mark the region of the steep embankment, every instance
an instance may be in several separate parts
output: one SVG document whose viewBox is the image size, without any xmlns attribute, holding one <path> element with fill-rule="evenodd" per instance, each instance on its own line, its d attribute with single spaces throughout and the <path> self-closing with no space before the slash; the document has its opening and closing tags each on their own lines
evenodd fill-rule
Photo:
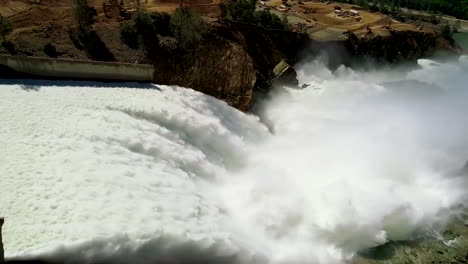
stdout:
<svg viewBox="0 0 468 264">
<path fill-rule="evenodd" d="M 212 36 L 205 40 L 195 51 L 184 52 L 177 49 L 164 51 L 161 56 L 156 56 L 151 62 L 156 66 L 154 82 L 162 84 L 190 87 L 223 100 L 235 107 L 244 111 L 251 105 L 253 94 L 257 91 L 267 90 L 276 81 L 277 73 L 273 72 L 278 63 L 285 62 L 293 65 L 300 60 L 310 57 L 326 54 L 329 67 L 335 67 L 342 64 L 349 65 L 356 61 L 362 61 L 363 56 L 371 57 L 378 60 L 394 63 L 410 60 L 414 60 L 440 52 L 448 54 L 457 54 L 460 50 L 452 44 L 434 32 L 429 30 L 422 31 L 412 30 L 388 30 L 388 33 L 377 32 L 370 34 L 362 34 L 358 31 L 349 34 L 348 38 L 341 41 L 318 42 L 311 39 L 306 35 L 298 33 L 278 30 L 269 30 L 249 25 L 232 23 L 215 23 L 211 25 L 213 32 Z M 289 71 L 287 76 L 283 76 L 283 80 L 293 85 L 297 84 L 294 71 Z"/>
<path fill-rule="evenodd" d="M 247 110 L 252 99 L 252 91 L 257 79 L 253 60 L 242 46 L 237 43 L 222 39 L 218 39 L 199 47 L 195 52 L 187 54 L 174 51 L 169 52 L 170 56 L 159 57 L 152 62 L 155 66 L 154 82 L 159 84 L 176 85 L 185 87 L 189 87 L 223 100 L 235 107 L 242 110 Z"/>
<path fill-rule="evenodd" d="M 358 56 L 366 55 L 375 58 L 395 63 L 401 62 L 407 60 L 415 60 L 425 56 L 433 55 L 438 52 L 449 54 L 457 54 L 462 50 L 449 41 L 433 31 L 429 30 L 396 30 L 389 27 L 386 31 L 374 32 L 370 30 L 363 30 L 351 33 L 348 40 L 349 48 L 353 55 Z"/>
<path fill-rule="evenodd" d="M 294 64 L 298 53 L 309 41 L 305 35 L 277 30 L 267 30 L 250 25 L 237 23 L 216 23 L 212 25 L 213 34 L 193 52 L 184 52 L 176 49 L 166 51 L 167 56 L 158 56 L 152 61 L 155 66 L 155 83 L 189 87 L 224 100 L 233 106 L 242 110 L 247 110 L 250 105 L 254 90 L 269 88 L 277 76 L 273 70 L 282 61 Z M 293 79 L 288 76 L 294 83 L 295 76 L 293 71 Z"/>
</svg>

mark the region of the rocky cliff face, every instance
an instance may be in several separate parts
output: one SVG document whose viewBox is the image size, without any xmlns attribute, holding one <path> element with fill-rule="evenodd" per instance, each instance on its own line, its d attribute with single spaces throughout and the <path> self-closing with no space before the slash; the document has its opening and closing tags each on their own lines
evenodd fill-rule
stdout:
<svg viewBox="0 0 468 264">
<path fill-rule="evenodd" d="M 289 32 L 274 30 L 268 30 L 244 24 L 231 23 L 229 24 L 212 24 L 213 34 L 200 45 L 196 50 L 187 52 L 175 49 L 167 52 L 167 56 L 158 56 L 153 59 L 155 69 L 154 82 L 160 84 L 176 85 L 189 87 L 223 100 L 229 104 L 243 111 L 248 111 L 255 90 L 266 89 L 271 86 L 276 78 L 283 73 L 287 73 L 289 79 L 294 85 L 295 73 L 292 69 L 275 74 L 274 69 L 279 63 L 294 63 L 298 52 L 307 39 L 305 35 Z"/>
<path fill-rule="evenodd" d="M 394 63 L 409 60 L 413 60 L 442 51 L 449 53 L 458 53 L 457 48 L 447 40 L 432 31 L 411 29 L 388 29 L 382 27 L 369 33 L 365 29 L 349 33 L 347 40 L 331 41 L 315 41 L 303 34 L 278 30 L 270 30 L 247 24 L 228 22 L 213 22 L 210 27 L 212 32 L 195 50 L 187 51 L 177 49 L 176 45 L 164 44 L 164 40 L 159 39 L 163 45 L 154 44 L 146 54 L 142 49 L 132 50 L 121 42 L 119 34 L 121 22 L 113 21 L 98 21 L 93 26 L 93 35 L 84 40 L 73 30 L 73 26 L 59 20 L 44 24 L 32 29 L 21 29 L 10 36 L 15 48 L 11 51 L 0 45 L 0 53 L 16 55 L 37 56 L 48 56 L 43 49 L 47 43 L 52 43 L 57 49 L 55 56 L 59 58 L 100 60 L 133 63 L 152 63 L 155 67 L 154 82 L 158 84 L 177 85 L 191 88 L 218 98 L 243 111 L 248 111 L 255 93 L 267 91 L 275 82 L 278 75 L 274 70 L 280 63 L 293 65 L 300 60 L 312 60 L 314 56 L 326 54 L 328 61 L 328 66 L 334 68 L 342 64 L 350 65 L 355 61 L 362 61 L 364 56 Z M 281 65 L 281 72 L 287 75 L 281 84 L 297 84 L 294 69 L 285 70 Z M 32 9 L 38 16 L 44 14 L 35 9 Z"/>
<path fill-rule="evenodd" d="M 279 73 L 274 71 L 278 65 L 286 76 L 281 84 L 297 85 L 295 70 L 283 68 L 282 63 L 293 65 L 301 59 L 311 59 L 315 56 L 326 54 L 329 66 L 333 68 L 342 64 L 350 65 L 355 61 L 362 61 L 363 57 L 368 57 L 378 61 L 394 63 L 411 60 L 415 60 L 439 52 L 444 52 L 450 54 L 456 54 L 460 51 L 449 41 L 432 31 L 382 29 L 378 32 L 359 32 L 349 33 L 348 38 L 342 41 L 321 42 L 312 40 L 307 35 L 279 30 L 269 30 L 245 24 L 244 23 L 216 23 L 212 25 L 214 35 L 211 39 L 207 39 L 197 50 L 189 54 L 178 51 L 174 51 L 169 57 L 158 57 L 154 62 L 156 69 L 154 81 L 157 83 L 189 87 L 218 98 L 243 111 L 249 110 L 254 93 L 267 91 L 274 83 Z"/>
<path fill-rule="evenodd" d="M 349 52 L 356 57 L 369 56 L 381 61 L 385 61 L 395 63 L 411 60 L 415 60 L 425 56 L 433 55 L 437 52 L 448 54 L 456 54 L 461 51 L 454 44 L 432 31 L 398 30 L 389 29 L 385 34 L 363 33 L 365 34 L 353 33 L 349 34 L 347 45 Z"/>
<path fill-rule="evenodd" d="M 253 88 L 256 82 L 256 73 L 254 67 L 254 62 L 244 48 L 237 43 L 223 39 L 217 39 L 209 42 L 209 44 L 203 45 L 193 52 L 187 53 L 175 50 L 169 53 L 170 56 L 159 57 L 153 60 L 155 67 L 154 82 L 160 84 L 177 85 L 191 88 L 225 101 L 229 104 L 241 110 L 246 111 L 252 99 Z"/>
</svg>

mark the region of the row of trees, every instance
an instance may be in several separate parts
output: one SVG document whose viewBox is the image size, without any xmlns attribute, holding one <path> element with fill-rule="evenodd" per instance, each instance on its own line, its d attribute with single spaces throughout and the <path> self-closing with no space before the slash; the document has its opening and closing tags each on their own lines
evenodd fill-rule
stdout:
<svg viewBox="0 0 468 264">
<path fill-rule="evenodd" d="M 440 12 L 449 15 L 454 16 L 461 19 L 468 19 L 468 0 L 334 0 L 338 2 L 342 2 L 359 5 L 369 9 L 377 11 L 391 12 L 401 7 L 425 11 L 434 12 Z"/>
<path fill-rule="evenodd" d="M 252 24 L 255 24 L 262 27 L 274 29 L 281 29 L 285 30 L 289 29 L 289 27 L 286 14 L 281 18 L 267 10 L 256 11 L 256 0 L 238 0 L 234 1 L 227 5 L 223 3 L 220 4 L 221 13 L 221 17 L 225 19 Z"/>
</svg>

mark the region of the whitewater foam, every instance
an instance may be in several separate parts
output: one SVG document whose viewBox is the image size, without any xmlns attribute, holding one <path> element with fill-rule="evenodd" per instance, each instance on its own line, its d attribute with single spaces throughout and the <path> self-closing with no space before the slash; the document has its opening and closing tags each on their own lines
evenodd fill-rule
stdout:
<svg viewBox="0 0 468 264">
<path fill-rule="evenodd" d="M 232 109 L 225 103 L 189 89 L 154 85 L 150 89 L 98 88 L 99 84 L 26 81 L 0 86 L 0 139 L 3 151 L 0 157 L 0 214 L 5 215 L 4 240 L 7 257 L 36 256 L 53 260 L 67 260 L 71 263 L 110 262 L 115 263 L 144 263 L 177 259 L 181 263 L 199 261 L 206 263 L 341 263 L 351 258 L 357 251 L 393 240 L 408 239 L 437 232 L 455 211 L 451 208 L 467 203 L 467 180 L 459 171 L 468 158 L 468 124 L 466 118 L 468 92 L 465 87 L 468 62 L 463 56 L 459 61 L 447 63 L 419 60 L 420 69 L 398 69 L 361 72 L 343 67 L 332 73 L 316 62 L 301 65 L 300 82 L 310 84 L 306 89 L 275 88 L 270 98 L 256 107 L 259 117 Z"/>
</svg>

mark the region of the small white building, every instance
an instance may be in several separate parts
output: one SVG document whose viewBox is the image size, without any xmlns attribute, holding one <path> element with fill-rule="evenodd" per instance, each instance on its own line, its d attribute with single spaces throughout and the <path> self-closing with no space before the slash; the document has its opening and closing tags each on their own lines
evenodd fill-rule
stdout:
<svg viewBox="0 0 468 264">
<path fill-rule="evenodd" d="M 359 11 L 353 9 L 352 8 L 349 12 L 353 14 L 354 15 L 359 15 Z"/>
</svg>

